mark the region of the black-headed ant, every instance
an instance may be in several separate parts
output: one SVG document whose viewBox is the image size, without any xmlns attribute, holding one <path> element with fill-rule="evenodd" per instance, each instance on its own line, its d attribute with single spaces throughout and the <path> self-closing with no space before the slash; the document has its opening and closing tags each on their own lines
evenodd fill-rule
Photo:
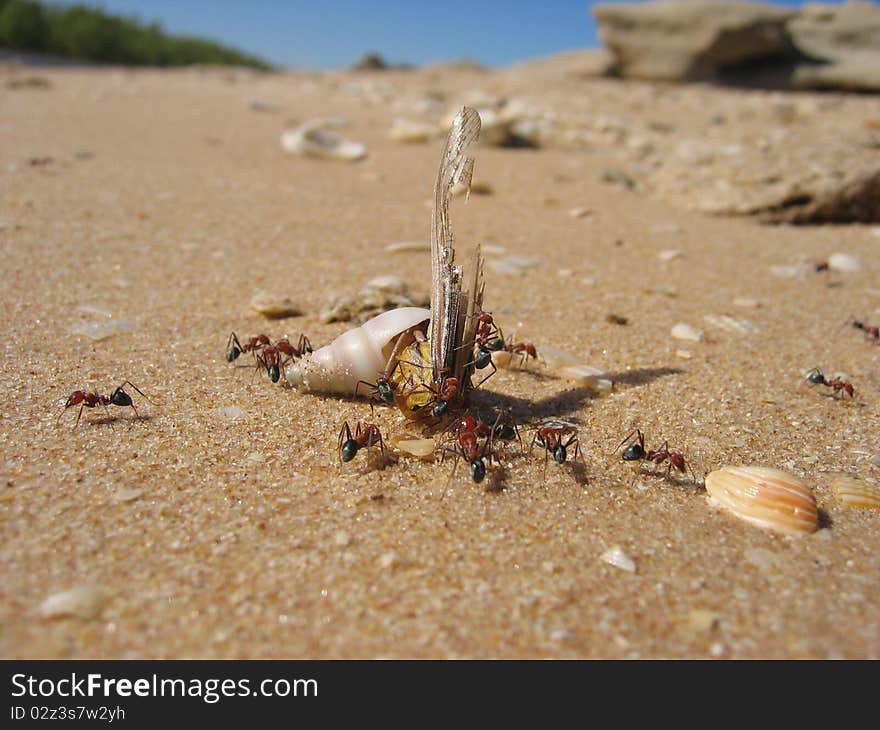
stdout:
<svg viewBox="0 0 880 730">
<path fill-rule="evenodd" d="M 351 461 L 361 448 L 369 448 L 378 445 L 384 457 L 386 453 L 385 446 L 378 425 L 361 421 L 357 423 L 355 434 L 352 434 L 349 424 L 345 420 L 338 438 L 338 450 L 341 461 L 346 462 Z"/>
<path fill-rule="evenodd" d="M 658 466 L 667 461 L 667 477 L 673 468 L 684 475 L 690 468 L 681 452 L 670 450 L 668 446 L 668 441 L 664 441 L 660 448 L 656 450 L 645 449 L 644 434 L 638 429 L 634 429 L 628 436 L 623 439 L 615 450 L 616 451 L 625 445 L 629 444 L 620 457 L 625 461 L 651 462 Z M 692 479 L 696 482 L 696 478 L 691 470 Z"/>
<path fill-rule="evenodd" d="M 477 350 L 474 360 L 474 367 L 479 370 L 491 366 L 493 371 L 482 379 L 477 387 L 487 380 L 497 369 L 492 361 L 492 353 L 504 350 L 504 339 L 491 314 L 486 312 L 480 312 L 473 315 L 478 318 L 478 325 L 475 335 L 474 344 Z"/>
<path fill-rule="evenodd" d="M 149 402 L 145 394 L 132 383 L 126 380 L 108 396 L 94 392 L 89 392 L 81 390 L 74 391 L 68 398 L 62 411 L 58 418 L 58 423 L 68 408 L 79 405 L 80 407 L 74 428 L 78 425 L 84 407 L 93 408 L 102 405 L 109 414 L 108 405 L 114 405 L 122 407 L 130 407 L 134 410 L 136 417 L 141 418 L 129 394 L 125 392 L 124 387 L 130 386 Z"/>
<path fill-rule="evenodd" d="M 251 338 L 243 346 L 233 331 L 228 338 L 226 356 L 227 362 L 231 363 L 239 357 L 242 353 L 251 352 L 255 352 L 271 344 L 270 340 L 267 335 L 261 334 Z"/>
<path fill-rule="evenodd" d="M 573 460 L 579 457 L 584 461 L 580 451 L 578 435 L 578 430 L 575 424 L 565 421 L 550 420 L 542 423 L 537 427 L 534 437 L 530 446 L 530 451 L 538 443 L 545 451 L 545 468 L 548 454 L 552 454 L 555 462 L 563 465 L 567 460 L 570 447 L 574 446 Z"/>
<path fill-rule="evenodd" d="M 854 388 L 852 384 L 837 377 L 829 380 L 825 377 L 821 369 L 817 367 L 809 371 L 806 378 L 810 383 L 823 385 L 832 388 L 832 398 L 840 392 L 841 398 L 847 395 L 851 398 L 854 398 Z"/>
<path fill-rule="evenodd" d="M 853 319 L 852 326 L 855 328 L 863 331 L 867 337 L 876 340 L 880 339 L 880 327 L 866 325 L 859 320 Z"/>
</svg>

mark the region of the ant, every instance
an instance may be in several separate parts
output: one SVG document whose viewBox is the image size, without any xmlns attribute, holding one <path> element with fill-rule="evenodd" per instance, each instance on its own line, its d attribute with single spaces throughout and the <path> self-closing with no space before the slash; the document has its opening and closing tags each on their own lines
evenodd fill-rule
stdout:
<svg viewBox="0 0 880 730">
<path fill-rule="evenodd" d="M 512 338 L 505 344 L 504 349 L 509 352 L 515 354 L 520 354 L 522 357 L 522 364 L 530 357 L 537 360 L 538 355 L 535 346 L 530 342 L 513 343 Z"/>
<path fill-rule="evenodd" d="M 478 317 L 478 325 L 475 335 L 475 344 L 477 351 L 474 361 L 475 369 L 483 369 L 488 366 L 493 366 L 493 372 L 486 376 L 481 383 L 490 377 L 497 369 L 492 361 L 491 356 L 493 352 L 504 350 L 504 341 L 492 315 L 486 312 L 480 312 L 472 316 Z"/>
<path fill-rule="evenodd" d="M 281 349 L 276 345 L 269 345 L 262 347 L 259 352 L 254 352 L 259 365 L 265 368 L 272 382 L 277 383 L 280 378 L 281 357 L 280 359 Z"/>
<path fill-rule="evenodd" d="M 286 336 L 282 338 L 275 343 L 275 347 L 283 354 L 290 358 L 297 359 L 301 358 L 306 354 L 314 351 L 308 337 L 301 333 L 296 346 L 292 345 Z"/>
<path fill-rule="evenodd" d="M 454 427 L 457 442 L 455 448 L 447 450 L 460 454 L 464 460 L 470 464 L 472 480 L 476 483 L 482 482 L 486 475 L 485 455 L 492 439 L 493 428 L 471 416 L 466 416 L 457 420 Z M 484 439 L 482 448 L 479 447 L 479 439 L 482 435 Z"/>
<path fill-rule="evenodd" d="M 395 371 L 399 369 L 402 361 L 398 360 L 394 367 L 390 373 L 383 371 L 379 372 L 375 383 L 362 380 L 358 381 L 355 388 L 354 397 L 357 397 L 361 385 L 367 386 L 368 391 L 368 395 L 388 404 L 394 403 L 395 391 L 395 386 L 391 379 Z"/>
<path fill-rule="evenodd" d="M 243 346 L 237 337 L 235 332 L 232 332 L 228 340 L 226 355 L 227 362 L 231 363 L 239 357 L 243 353 L 252 351 L 256 353 L 256 351 L 272 344 L 267 335 L 261 334 L 251 338 Z"/>
<path fill-rule="evenodd" d="M 129 394 L 125 392 L 124 388 L 129 385 L 149 402 L 149 398 L 132 383 L 126 380 L 108 396 L 94 392 L 79 390 L 74 391 L 68 398 L 58 420 L 63 416 L 67 409 L 79 404 L 80 407 L 74 428 L 78 426 L 84 407 L 94 408 L 100 404 L 109 413 L 107 406 L 111 404 L 122 407 L 130 407 L 134 410 L 136 417 L 141 418 Z"/>
<path fill-rule="evenodd" d="M 858 320 L 852 320 L 852 326 L 857 329 L 862 330 L 868 337 L 876 340 L 880 338 L 880 327 L 874 326 L 868 326 Z"/>
<path fill-rule="evenodd" d="M 619 449 L 625 444 L 632 441 L 622 454 L 621 458 L 625 461 L 647 461 L 659 465 L 667 461 L 667 477 L 673 468 L 683 474 L 690 468 L 686 461 L 682 452 L 669 450 L 668 441 L 664 442 L 658 450 L 645 449 L 644 434 L 638 429 L 636 429 L 621 441 L 615 451 Z M 691 475 L 696 483 L 696 479 L 691 469 Z"/>
<path fill-rule="evenodd" d="M 387 454 L 379 427 L 375 424 L 358 421 L 354 436 L 347 421 L 345 421 L 338 437 L 338 451 L 342 462 L 350 462 L 361 448 L 369 448 L 378 444 L 383 456 Z"/>
<path fill-rule="evenodd" d="M 433 403 L 431 413 L 434 418 L 442 418 L 447 412 L 451 401 L 458 397 L 461 393 L 460 382 L 458 378 L 442 376 L 439 385 L 436 389 L 425 383 L 420 386 L 433 393 L 434 397 L 429 403 Z"/>
<path fill-rule="evenodd" d="M 823 385 L 832 388 L 832 396 L 834 396 L 839 392 L 841 397 L 848 394 L 850 398 L 854 398 L 854 388 L 852 384 L 842 380 L 838 377 L 828 380 L 824 375 L 821 369 L 817 367 L 810 370 L 806 378 L 810 383 Z"/>
<path fill-rule="evenodd" d="M 551 420 L 542 423 L 537 429 L 530 447 L 530 452 L 536 443 L 546 450 L 545 457 L 545 469 L 548 454 L 552 454 L 555 462 L 561 465 L 566 463 L 569 447 L 574 447 L 573 459 L 577 459 L 579 455 L 583 461 L 580 451 L 577 427 L 573 423 L 559 420 Z M 570 437 L 563 442 L 566 436 Z"/>
</svg>

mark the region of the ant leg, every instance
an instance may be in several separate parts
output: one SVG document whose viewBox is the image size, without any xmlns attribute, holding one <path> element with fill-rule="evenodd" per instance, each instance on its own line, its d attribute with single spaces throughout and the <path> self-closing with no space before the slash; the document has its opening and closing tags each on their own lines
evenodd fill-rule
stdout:
<svg viewBox="0 0 880 730">
<path fill-rule="evenodd" d="M 638 439 L 643 447 L 644 441 L 643 436 L 641 431 L 637 428 L 631 431 L 616 447 L 609 455 L 614 454 L 623 446 L 632 439 L 633 435 L 638 435 Z"/>
<path fill-rule="evenodd" d="M 490 358 L 487 364 L 489 366 L 492 368 L 492 372 L 491 372 L 480 380 L 478 384 L 473 387 L 478 388 L 487 380 L 493 375 L 497 372 L 497 368 L 494 363 L 490 356 Z"/>
</svg>

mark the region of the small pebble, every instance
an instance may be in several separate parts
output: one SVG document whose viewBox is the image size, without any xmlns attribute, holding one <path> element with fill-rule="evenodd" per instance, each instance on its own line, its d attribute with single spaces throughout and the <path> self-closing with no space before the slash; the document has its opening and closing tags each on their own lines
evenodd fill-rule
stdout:
<svg viewBox="0 0 880 730">
<path fill-rule="evenodd" d="M 690 341 L 702 341 L 702 334 L 686 323 L 676 323 L 671 329 L 670 333 L 673 338 Z"/>
<path fill-rule="evenodd" d="M 81 586 L 51 595 L 43 601 L 38 610 L 40 617 L 44 619 L 56 619 L 70 617 L 75 617 L 85 619 L 93 619 L 100 615 L 109 596 L 108 592 L 103 586 L 91 584 Z"/>
<path fill-rule="evenodd" d="M 626 554 L 619 546 L 614 546 L 601 554 L 600 558 L 603 562 L 631 573 L 635 573 L 636 569 L 636 565 L 633 559 Z"/>
<path fill-rule="evenodd" d="M 751 548 L 744 551 L 744 556 L 747 562 L 760 569 L 766 571 L 772 570 L 776 568 L 779 562 L 777 555 L 771 551 L 763 548 Z"/>
<path fill-rule="evenodd" d="M 343 530 L 335 532 L 333 540 L 336 546 L 341 547 L 347 547 L 351 544 L 352 540 L 351 535 L 347 532 Z"/>
<path fill-rule="evenodd" d="M 863 262 L 858 258 L 852 255 L 844 253 L 834 253 L 828 259 L 828 267 L 833 270 L 841 272 L 852 273 L 861 271 L 865 268 Z"/>
<path fill-rule="evenodd" d="M 296 306 L 291 298 L 264 292 L 257 292 L 252 298 L 250 302 L 250 307 L 255 311 L 270 319 L 278 319 L 300 315 L 302 313 L 300 308 Z"/>
<path fill-rule="evenodd" d="M 593 215 L 593 211 L 591 209 L 584 207 L 576 207 L 569 210 L 568 213 L 570 217 L 577 219 L 588 217 Z"/>
<path fill-rule="evenodd" d="M 656 257 L 662 262 L 667 262 L 673 260 L 682 256 L 684 252 L 680 249 L 670 249 L 659 252 Z"/>
<path fill-rule="evenodd" d="M 384 247 L 385 251 L 393 253 L 410 252 L 431 252 L 431 246 L 430 242 L 415 241 L 404 241 L 389 244 Z"/>
<path fill-rule="evenodd" d="M 391 551 L 380 556 L 378 563 L 380 568 L 387 570 L 396 568 L 401 566 L 402 562 L 400 556 L 395 552 Z"/>
<path fill-rule="evenodd" d="M 693 356 L 690 350 L 678 349 L 676 352 L 676 356 L 682 359 L 691 359 Z"/>
<path fill-rule="evenodd" d="M 528 268 L 535 267 L 541 263 L 541 260 L 535 257 L 520 255 L 510 255 L 491 262 L 490 266 L 492 270 L 498 273 L 510 273 L 517 274 Z"/>
<path fill-rule="evenodd" d="M 144 489 L 134 488 L 119 488 L 113 496 L 113 500 L 120 502 L 131 502 L 136 500 L 144 493 Z"/>
<path fill-rule="evenodd" d="M 688 625 L 691 630 L 696 633 L 705 633 L 717 626 L 719 618 L 718 612 L 702 609 L 692 609 L 688 616 Z"/>
<path fill-rule="evenodd" d="M 247 419 L 247 414 L 244 409 L 238 406 L 227 406 L 223 407 L 214 408 L 214 413 L 219 417 L 225 420 L 235 421 L 236 420 Z"/>
</svg>

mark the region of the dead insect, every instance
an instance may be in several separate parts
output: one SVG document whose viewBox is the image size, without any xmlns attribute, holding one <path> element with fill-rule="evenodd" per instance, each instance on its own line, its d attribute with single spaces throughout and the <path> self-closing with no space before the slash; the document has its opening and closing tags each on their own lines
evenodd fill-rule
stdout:
<svg viewBox="0 0 880 730">
<path fill-rule="evenodd" d="M 126 380 L 108 396 L 94 392 L 79 390 L 74 391 L 68 398 L 62 411 L 58 418 L 58 422 L 69 407 L 80 405 L 74 428 L 78 425 L 84 407 L 94 408 L 100 405 L 109 413 L 107 406 L 111 404 L 122 407 L 130 407 L 134 410 L 136 417 L 141 418 L 130 396 L 123 388 L 130 386 L 149 402 L 145 394 L 132 383 Z"/>
</svg>

